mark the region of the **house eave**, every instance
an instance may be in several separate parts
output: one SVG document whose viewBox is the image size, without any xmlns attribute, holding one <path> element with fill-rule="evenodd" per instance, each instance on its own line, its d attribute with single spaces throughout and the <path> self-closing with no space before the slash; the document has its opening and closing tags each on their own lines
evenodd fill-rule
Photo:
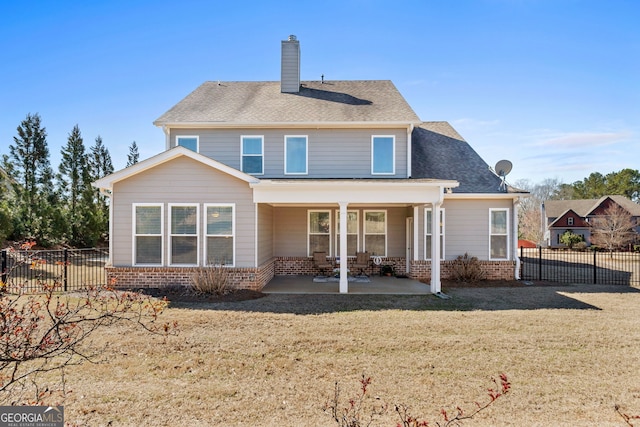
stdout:
<svg viewBox="0 0 640 427">
<path fill-rule="evenodd" d="M 484 199 L 515 199 L 527 197 L 530 197 L 530 193 L 449 193 L 445 192 L 444 196 L 445 200 L 450 199 L 464 199 L 468 200 L 477 199 L 479 200 Z"/>
<path fill-rule="evenodd" d="M 156 121 L 152 124 L 156 126 L 168 129 L 174 128 L 187 129 L 197 129 L 201 128 L 214 129 L 245 128 L 244 129 L 270 128 L 300 129 L 304 128 L 323 129 L 349 128 L 366 129 L 381 129 L 404 128 L 410 128 L 420 123 L 416 121 L 387 121 L 383 122 L 377 121 L 359 121 L 355 122 L 347 121 L 332 121 L 288 122 L 172 122 L 172 123 Z"/>
</svg>

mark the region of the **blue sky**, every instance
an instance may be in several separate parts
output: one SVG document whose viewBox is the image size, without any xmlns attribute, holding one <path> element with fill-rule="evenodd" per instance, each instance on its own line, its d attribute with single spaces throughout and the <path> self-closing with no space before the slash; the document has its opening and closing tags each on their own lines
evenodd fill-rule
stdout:
<svg viewBox="0 0 640 427">
<path fill-rule="evenodd" d="M 112 155 L 116 170 L 125 167 L 129 145 L 136 140 L 142 160 L 164 150 L 164 134 L 151 123 L 204 81 L 274 81 L 280 78 L 280 41 L 295 33 L 302 45 L 302 80 L 326 80 L 391 79 L 423 121 L 448 120 L 491 166 L 503 158 L 514 162 L 508 181 L 555 179 L 570 183 L 597 171 L 604 174 L 625 168 L 640 169 L 640 2 L 633 0 L 450 0 L 384 1 L 353 0 L 293 1 L 90 1 L 35 1 L 30 2 L 6 1 L 0 5 L 0 48 L 3 60 L 0 69 L 0 154 L 8 154 L 17 127 L 28 113 L 39 113 L 47 130 L 52 166 L 57 170 L 61 150 L 75 124 L 79 125 L 87 149 L 99 134 Z"/>
</svg>

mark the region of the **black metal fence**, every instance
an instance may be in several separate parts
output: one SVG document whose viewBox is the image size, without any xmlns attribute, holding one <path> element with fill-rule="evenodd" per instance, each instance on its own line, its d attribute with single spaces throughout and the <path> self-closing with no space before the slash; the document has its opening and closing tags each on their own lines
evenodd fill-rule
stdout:
<svg viewBox="0 0 640 427">
<path fill-rule="evenodd" d="M 640 286 L 640 252 L 614 252 L 582 251 L 542 248 L 526 248 L 520 247 L 521 279 L 526 280 L 533 280 L 572 283 L 603 284 L 635 286 Z"/>
<path fill-rule="evenodd" d="M 57 282 L 63 291 L 80 290 L 90 286 L 99 286 L 106 285 L 106 272 L 104 268 L 109 256 L 108 249 L 91 248 L 91 249 L 34 250 L 23 250 L 5 249 L 0 252 L 1 272 L 1 279 L 8 292 L 39 292 L 42 288 L 41 283 L 51 284 Z"/>
</svg>

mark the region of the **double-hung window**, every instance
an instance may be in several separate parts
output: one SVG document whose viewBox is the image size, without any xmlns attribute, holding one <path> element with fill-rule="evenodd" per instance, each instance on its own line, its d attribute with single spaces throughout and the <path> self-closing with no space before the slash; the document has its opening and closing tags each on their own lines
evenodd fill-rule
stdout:
<svg viewBox="0 0 640 427">
<path fill-rule="evenodd" d="M 490 209 L 490 258 L 491 260 L 504 259 L 508 259 L 509 243 L 508 209 Z"/>
<path fill-rule="evenodd" d="M 371 170 L 372 174 L 385 174 L 389 175 L 395 173 L 395 136 L 374 135 L 372 136 L 371 161 Z"/>
<path fill-rule="evenodd" d="M 242 155 L 241 164 L 242 171 L 248 174 L 259 175 L 264 174 L 264 140 L 263 136 L 241 136 L 241 151 Z"/>
<path fill-rule="evenodd" d="M 206 264 L 217 265 L 234 266 L 235 240 L 235 208 L 233 204 L 205 204 L 206 214 Z"/>
<path fill-rule="evenodd" d="M 358 228 L 359 220 L 358 211 L 347 211 L 347 256 L 355 256 L 358 249 L 358 242 L 359 232 L 358 234 L 359 226 Z M 336 255 L 340 257 L 340 211 L 336 211 L 336 251 Z"/>
<path fill-rule="evenodd" d="M 285 174 L 307 174 L 308 160 L 308 140 L 307 136 L 302 136 L 290 135 L 285 137 Z"/>
<path fill-rule="evenodd" d="M 198 233 L 199 215 L 198 205 L 176 204 L 169 204 L 170 226 L 170 265 L 197 265 L 199 257 Z"/>
<path fill-rule="evenodd" d="M 432 257 L 432 220 L 433 216 L 431 207 L 430 208 L 425 209 L 425 259 L 429 261 Z M 439 229 L 440 239 L 440 256 L 442 260 L 445 256 L 445 210 L 441 208 L 440 213 Z"/>
<path fill-rule="evenodd" d="M 195 152 L 199 152 L 199 136 L 176 136 L 176 146 L 182 146 L 191 150 Z"/>
<path fill-rule="evenodd" d="M 133 211 L 134 237 L 133 242 L 134 246 L 133 251 L 134 258 L 133 265 L 162 265 L 163 261 L 163 231 L 164 227 L 163 208 L 163 204 L 133 204 Z"/>
<path fill-rule="evenodd" d="M 382 256 L 386 256 L 386 236 L 387 230 L 386 211 L 364 211 L 364 250 L 368 252 L 372 255 Z"/>
<path fill-rule="evenodd" d="M 331 231 L 331 212 L 328 210 L 310 211 L 308 213 L 308 256 L 312 256 L 314 252 L 326 252 L 329 256 L 331 253 L 331 247 L 330 243 Z"/>
</svg>

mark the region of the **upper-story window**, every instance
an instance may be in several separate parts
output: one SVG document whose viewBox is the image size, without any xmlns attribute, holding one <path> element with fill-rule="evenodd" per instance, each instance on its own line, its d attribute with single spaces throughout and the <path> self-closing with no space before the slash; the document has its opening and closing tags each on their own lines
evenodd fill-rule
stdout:
<svg viewBox="0 0 640 427">
<path fill-rule="evenodd" d="M 242 157 L 241 161 L 242 165 L 242 171 L 249 174 L 260 175 L 264 173 L 264 140 L 263 136 L 241 136 L 242 144 L 241 142 L 242 148 L 241 149 Z"/>
<path fill-rule="evenodd" d="M 307 142 L 308 142 L 307 136 L 301 136 L 291 135 L 289 136 L 285 136 L 285 174 L 307 174 L 308 158 Z"/>
<path fill-rule="evenodd" d="M 371 164 L 371 168 L 372 174 L 395 174 L 395 138 L 393 135 L 389 136 L 381 135 L 375 135 L 372 137 Z"/>
<path fill-rule="evenodd" d="M 568 217 L 567 219 L 567 223 L 569 226 L 573 226 L 574 224 L 574 218 L 572 217 Z"/>
<path fill-rule="evenodd" d="M 195 152 L 199 152 L 199 136 L 176 136 L 176 146 L 182 146 L 191 150 Z"/>
</svg>

